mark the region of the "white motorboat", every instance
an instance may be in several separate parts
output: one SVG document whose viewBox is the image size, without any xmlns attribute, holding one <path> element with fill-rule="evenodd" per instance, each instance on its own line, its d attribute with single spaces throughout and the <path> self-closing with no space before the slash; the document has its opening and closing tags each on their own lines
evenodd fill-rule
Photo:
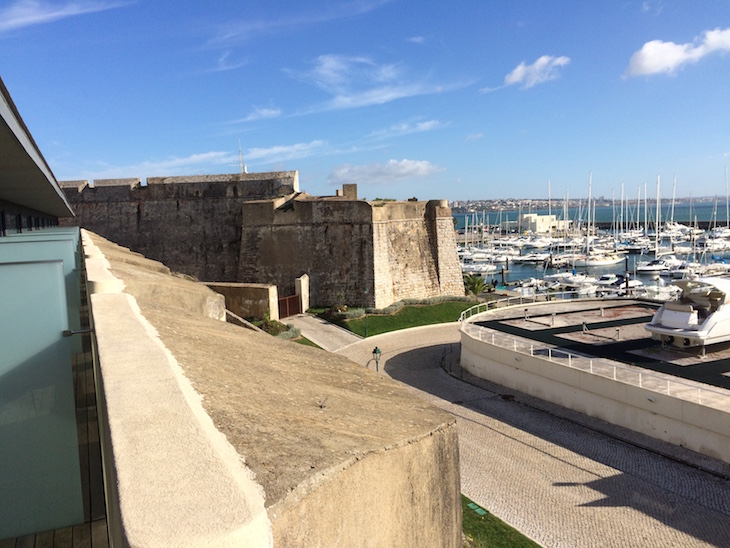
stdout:
<svg viewBox="0 0 730 548">
<path fill-rule="evenodd" d="M 642 261 L 636 264 L 636 272 L 643 273 L 659 273 L 663 271 L 667 271 L 681 266 L 683 262 L 672 255 L 667 255 L 667 256 L 648 261 Z"/>
<path fill-rule="evenodd" d="M 680 347 L 696 347 L 730 341 L 730 306 L 727 302 L 730 291 L 730 279 L 709 277 L 705 277 L 694 280 L 681 280 L 673 283 L 682 290 L 678 299 L 665 302 L 654 315 L 651 322 L 645 325 L 645 329 L 651 333 L 653 338 Z"/>
<path fill-rule="evenodd" d="M 623 279 L 616 274 L 610 273 L 612 274 L 604 274 L 597 279 L 595 283 L 600 286 L 609 286 L 613 285 L 618 281 Z"/>
<path fill-rule="evenodd" d="M 512 262 L 516 264 L 522 264 L 527 263 L 540 264 L 546 261 L 550 257 L 550 253 L 540 252 L 535 252 L 517 257 L 512 258 Z"/>
<path fill-rule="evenodd" d="M 576 259 L 574 263 L 575 267 L 590 267 L 607 266 L 620 263 L 625 259 L 620 253 L 590 253 L 582 258 Z"/>
<path fill-rule="evenodd" d="M 461 263 L 462 274 L 467 274 L 482 275 L 493 273 L 497 271 L 497 266 L 491 263 L 473 262 L 466 261 Z"/>
</svg>

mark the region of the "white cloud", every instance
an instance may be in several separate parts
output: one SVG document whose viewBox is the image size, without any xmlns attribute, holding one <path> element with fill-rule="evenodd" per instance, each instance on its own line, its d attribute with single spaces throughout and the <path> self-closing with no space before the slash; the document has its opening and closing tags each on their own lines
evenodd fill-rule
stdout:
<svg viewBox="0 0 730 548">
<path fill-rule="evenodd" d="M 281 114 L 281 110 L 277 108 L 255 107 L 246 117 L 236 120 L 235 120 L 230 123 L 241 123 L 253 121 L 261 119 L 267 119 L 279 117 Z"/>
<path fill-rule="evenodd" d="M 412 122 L 403 122 L 396 124 L 394 124 L 385 129 L 375 131 L 370 134 L 370 137 L 381 139 L 394 137 L 416 133 L 420 133 L 437 129 L 444 126 L 437 120 L 426 120 L 428 121 Z"/>
<path fill-rule="evenodd" d="M 328 177 L 328 184 L 339 185 L 348 183 L 371 184 L 387 184 L 414 177 L 426 177 L 443 169 L 427 161 L 420 161 L 404 159 L 400 161 L 390 159 L 386 164 L 371 164 L 354 166 L 350 164 L 345 164 L 334 169 Z"/>
<path fill-rule="evenodd" d="M 58 176 L 62 180 L 119 178 L 136 177 L 144 178 L 158 176 L 190 175 L 196 173 L 234 173 L 238 171 L 239 161 L 238 150 L 229 152 L 214 151 L 194 154 L 184 157 L 171 157 L 160 160 L 148 160 L 133 164 L 116 166 L 101 162 L 90 168 L 83 169 L 80 175 L 74 170 L 60 168 L 59 173 L 63 170 L 63 175 Z M 243 151 L 243 160 L 250 164 L 251 160 L 255 160 L 257 164 L 269 164 L 287 160 L 303 158 L 327 151 L 327 144 L 323 141 L 313 141 L 309 143 L 302 143 L 264 148 L 253 148 Z M 69 175 L 64 174 L 68 171 Z"/>
<path fill-rule="evenodd" d="M 221 166 L 238 165 L 238 153 L 213 151 L 211 152 L 193 154 L 185 157 L 173 157 L 161 160 L 149 160 L 124 166 L 115 166 L 101 162 L 95 168 L 85 169 L 81 177 L 70 177 L 74 179 L 98 179 L 136 177 L 172 176 L 197 172 L 211 172 L 211 166 Z"/>
<path fill-rule="evenodd" d="M 220 72 L 237 69 L 246 65 L 250 62 L 248 59 L 233 61 L 230 59 L 231 55 L 231 51 L 229 50 L 222 53 L 218 59 L 214 72 Z"/>
<path fill-rule="evenodd" d="M 431 85 L 421 82 L 409 82 L 401 66 L 394 64 L 378 64 L 368 57 L 327 54 L 317 58 L 311 71 L 304 73 L 298 73 L 294 71 L 286 71 L 291 75 L 315 86 L 332 96 L 330 100 L 316 107 L 309 109 L 309 112 L 355 108 L 383 104 L 399 99 L 444 91 L 442 86 Z"/>
<path fill-rule="evenodd" d="M 211 39 L 210 43 L 216 45 L 237 43 L 257 39 L 264 35 L 279 32 L 289 32 L 292 28 L 301 33 L 302 28 L 315 24 L 354 17 L 368 13 L 393 0 L 359 0 L 352 2 L 323 4 L 307 11 L 296 12 L 294 8 L 282 10 L 273 9 L 279 16 L 274 18 L 253 20 L 247 19 L 231 22 L 219 28 L 217 35 Z"/>
<path fill-rule="evenodd" d="M 259 160 L 259 163 L 272 163 L 286 160 L 299 159 L 326 152 L 327 144 L 325 141 L 315 140 L 308 143 L 299 143 L 291 145 L 283 145 L 264 148 L 251 148 L 244 154 L 244 158 L 248 160 Z"/>
<path fill-rule="evenodd" d="M 483 133 L 479 132 L 480 133 L 474 133 L 467 136 L 465 140 L 468 142 L 468 141 L 472 141 L 479 140 L 483 138 Z"/>
<path fill-rule="evenodd" d="M 706 31 L 700 38 L 695 39 L 692 43 L 679 44 L 657 40 L 653 40 L 644 44 L 641 49 L 634 53 L 631 58 L 627 69 L 623 76 L 630 77 L 663 73 L 673 74 L 680 68 L 689 63 L 693 63 L 714 52 L 725 52 L 730 51 L 730 29 Z"/>
<path fill-rule="evenodd" d="M 570 58 L 566 56 L 556 57 L 545 55 L 539 58 L 531 65 L 526 65 L 524 61 L 509 73 L 505 78 L 504 85 L 507 86 L 518 84 L 522 84 L 522 89 L 527 89 L 539 84 L 558 78 L 559 74 L 558 69 L 566 65 L 570 62 Z M 490 91 L 488 87 L 483 91 Z"/>
<path fill-rule="evenodd" d="M 44 0 L 16 0 L 7 7 L 0 10 L 0 32 L 53 22 L 65 18 L 117 8 L 129 4 L 129 2 L 102 2 L 85 0 L 69 1 L 62 3 L 54 3 Z"/>
<path fill-rule="evenodd" d="M 408 38 L 407 41 L 408 42 L 416 44 L 424 44 L 426 39 L 422 36 L 413 36 L 415 37 Z"/>
</svg>

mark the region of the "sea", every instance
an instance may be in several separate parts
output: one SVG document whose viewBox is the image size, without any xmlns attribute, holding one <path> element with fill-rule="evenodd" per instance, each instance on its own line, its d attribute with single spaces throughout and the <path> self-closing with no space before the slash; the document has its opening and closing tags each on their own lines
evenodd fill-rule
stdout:
<svg viewBox="0 0 730 548">
<path fill-rule="evenodd" d="M 726 203 L 718 204 L 705 202 L 697 204 L 674 204 L 673 221 L 688 225 L 696 220 L 700 222 L 716 222 L 718 226 L 730 226 L 727 217 Z M 517 229 L 518 210 L 504 211 L 500 212 L 489 212 L 459 213 L 453 214 L 456 230 L 464 229 L 467 219 L 470 226 L 483 223 L 489 226 L 496 226 L 500 221 L 503 228 Z M 489 279 L 495 280 L 498 285 L 507 284 L 531 278 L 541 278 L 547 273 L 555 272 L 540 265 L 522 264 L 510 264 L 509 269 L 502 272 L 503 265 L 499 265 L 496 273 L 485 275 Z M 628 258 L 628 271 L 632 277 L 640 279 L 645 283 L 656 283 L 659 276 L 636 274 L 635 267 L 637 262 L 654 259 L 652 255 L 630 254 Z M 627 269 L 626 262 L 609 266 L 583 268 L 579 270 L 593 276 L 599 276 L 610 273 L 623 274 Z M 618 207 L 605 206 L 595 208 L 595 219 L 597 223 L 611 223 L 620 216 Z M 568 211 L 568 218 L 576 224 L 586 222 L 586 211 L 571 207 Z M 703 262 L 722 261 L 730 262 L 730 253 L 722 253 L 703 258 Z M 672 217 L 671 204 L 662 205 L 660 220 L 665 221 Z M 637 218 L 635 205 L 633 211 L 625 212 L 624 222 L 630 226 Z M 649 209 L 646 216 L 652 226 L 657 212 L 649 203 Z M 559 219 L 563 218 L 563 208 L 553 208 L 551 213 Z M 544 215 L 548 215 L 548 209 L 538 209 L 530 212 Z M 642 205 L 639 215 L 639 222 L 644 223 L 644 209 Z"/>
<path fill-rule="evenodd" d="M 674 205 L 673 220 L 683 224 L 688 224 L 695 221 L 702 222 L 711 222 L 716 221 L 718 226 L 725 226 L 730 225 L 728 218 L 728 209 L 725 203 L 716 203 L 703 202 L 696 204 L 683 203 Z M 456 229 L 463 229 L 468 218 L 470 227 L 474 222 L 495 226 L 501 222 L 503 227 L 511 226 L 516 228 L 519 215 L 519 210 L 505 210 L 499 211 L 464 213 L 457 213 L 453 214 Z M 600 223 L 610 223 L 621 216 L 618 204 L 615 208 L 611 206 L 595 207 L 595 222 Z M 586 208 L 581 209 L 575 207 L 568 209 L 568 218 L 576 224 L 580 219 L 584 224 L 587 217 Z M 662 204 L 660 219 L 664 222 L 672 218 L 672 204 Z M 624 223 L 636 222 L 637 217 L 635 205 L 624 212 Z M 646 217 L 652 225 L 656 217 L 656 209 L 650 204 Z M 563 209 L 555 206 L 551 211 L 559 220 L 563 218 Z M 548 215 L 548 208 L 529 211 L 523 209 L 522 213 L 536 213 L 542 215 Z M 644 216 L 644 209 L 642 205 L 637 219 L 643 224 Z"/>
</svg>

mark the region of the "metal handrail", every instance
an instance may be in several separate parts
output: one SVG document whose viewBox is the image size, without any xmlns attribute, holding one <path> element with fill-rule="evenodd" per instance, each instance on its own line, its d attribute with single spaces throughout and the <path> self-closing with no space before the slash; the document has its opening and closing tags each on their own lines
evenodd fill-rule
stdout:
<svg viewBox="0 0 730 548">
<path fill-rule="evenodd" d="M 555 300 L 574 300 L 580 294 L 575 291 L 564 291 L 562 292 L 542 293 L 530 296 L 518 296 L 506 297 L 499 299 L 495 299 L 479 303 L 463 311 L 460 315 L 459 321 L 462 322 L 472 316 L 497 308 L 502 308 L 510 306 L 548 302 Z M 586 297 L 590 300 L 597 300 L 592 297 Z M 613 299 L 622 297 L 611 297 Z"/>
<path fill-rule="evenodd" d="M 468 322 L 462 324 L 461 331 L 472 338 L 499 348 L 506 348 L 523 355 L 550 362 L 557 363 L 592 374 L 612 379 L 617 382 L 627 384 L 687 401 L 692 401 L 704 406 L 730 412 L 730 392 L 711 388 L 699 387 L 682 381 L 664 377 L 653 373 L 613 362 L 577 355 L 556 347 L 544 346 L 536 347 L 533 342 L 526 342 L 513 337 L 498 336 L 494 330 Z M 720 406 L 706 397 L 708 393 L 720 399 Z"/>
</svg>

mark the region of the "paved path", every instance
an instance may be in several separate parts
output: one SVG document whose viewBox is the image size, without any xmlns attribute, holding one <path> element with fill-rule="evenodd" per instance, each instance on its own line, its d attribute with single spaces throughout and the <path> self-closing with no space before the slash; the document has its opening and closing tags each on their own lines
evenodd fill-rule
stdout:
<svg viewBox="0 0 730 548">
<path fill-rule="evenodd" d="M 333 352 L 363 339 L 349 331 L 315 316 L 308 314 L 298 314 L 298 315 L 285 318 L 281 321 L 286 324 L 290 324 L 300 329 L 302 335 L 327 351 Z"/>
<path fill-rule="evenodd" d="M 475 378 L 466 383 L 446 373 L 441 367 L 442 359 L 448 364 L 459 350 L 458 324 L 446 324 L 384 334 L 351 344 L 337 352 L 374 370 L 371 349 L 376 345 L 382 349 L 381 372 L 405 383 L 421 396 L 456 416 L 459 430 L 462 492 L 490 511 L 544 546 L 609 547 L 730 546 L 730 482 L 681 463 L 645 450 L 590 428 L 596 421 Z M 628 439 L 637 439 L 636 434 L 600 423 L 605 430 L 622 433 Z M 653 443 L 671 453 L 671 446 L 639 436 L 650 447 Z"/>
</svg>

